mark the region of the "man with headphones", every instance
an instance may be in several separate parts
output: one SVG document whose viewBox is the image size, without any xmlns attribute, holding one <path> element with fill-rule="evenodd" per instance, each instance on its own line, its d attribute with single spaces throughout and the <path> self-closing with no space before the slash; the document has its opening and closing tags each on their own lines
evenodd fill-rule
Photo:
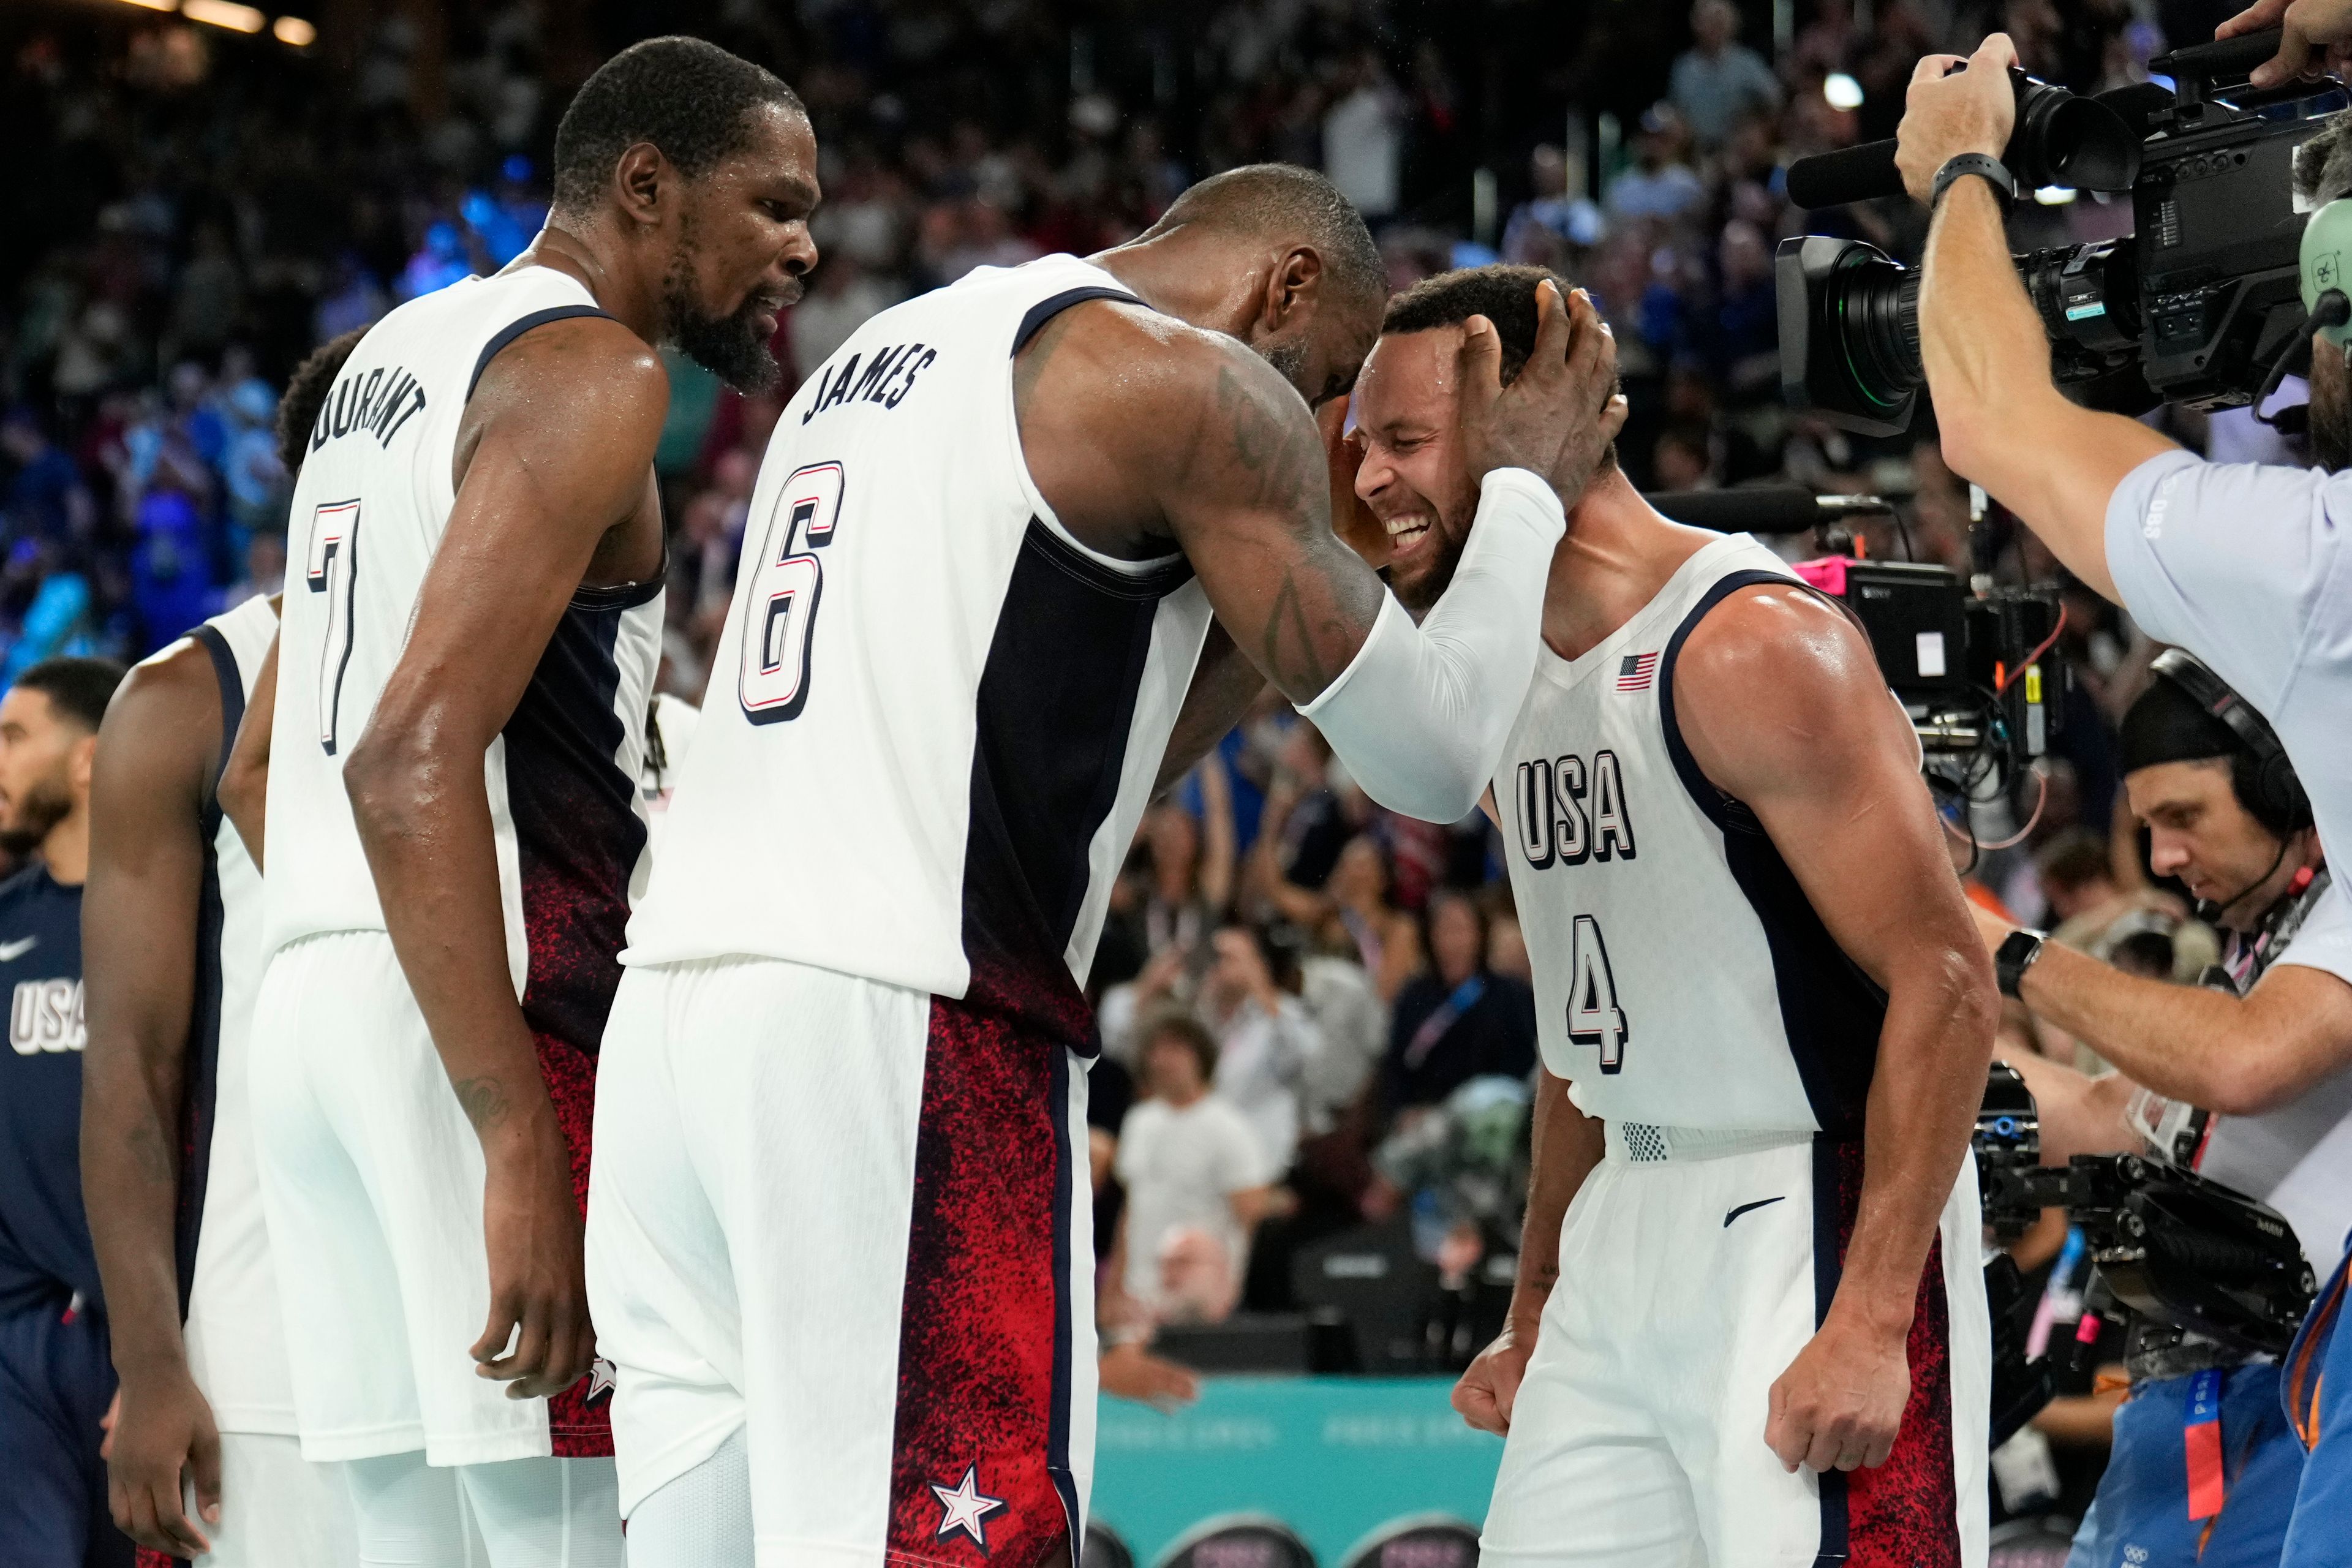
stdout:
<svg viewBox="0 0 2352 1568">
<path fill-rule="evenodd" d="M 1909 88 L 1895 159 L 1908 192 L 1931 211 L 1917 295 L 1920 353 L 1946 462 L 2015 514 L 2088 586 L 2125 607 L 2149 636 L 2192 651 L 2269 723 L 2306 785 L 2319 840 L 2352 844 L 2352 302 L 2341 287 L 2352 247 L 2352 139 L 2340 114 L 2296 152 L 2296 205 L 2312 212 L 2301 239 L 2302 300 L 2313 321 L 2309 422 L 2315 468 L 2204 462 L 2142 423 L 2071 403 L 2052 382 L 2049 342 L 2011 258 L 2002 219 L 2019 192 L 2000 159 L 2014 127 L 2011 40 L 1995 33 L 1967 60 L 1943 54 L 1921 58 Z M 2339 1267 L 2286 1367 L 2288 1413 L 2314 1454 L 2283 1563 L 2294 1568 L 2352 1564 L 2352 1335 L 2333 1332 L 2347 1285 Z M 2346 11 L 2320 31 L 2352 32 L 2352 7 L 2303 0 L 2309 12 Z M 2326 1509 L 2313 1508 L 2315 1486 L 2341 1487 Z M 2316 1253 L 2341 1238 L 2305 1237 Z"/>
<path fill-rule="evenodd" d="M 2001 986 L 2042 1021 L 2078 1037 L 2119 1068 L 2097 1079 L 2024 1052 L 2010 1058 L 2037 1098 L 2046 1162 L 2060 1164 L 2074 1153 L 2137 1152 L 2180 1164 L 2281 1210 L 2320 1270 L 2335 1260 L 2352 1225 L 2352 900 L 2331 882 L 2301 784 L 2271 728 L 2191 654 L 2170 648 L 2156 659 L 2154 682 L 2124 716 L 2119 750 L 2128 804 L 2148 831 L 2151 868 L 2181 880 L 2228 939 L 2222 960 L 2195 989 L 2128 974 L 1978 911 Z M 2306 1465 L 2281 1400 L 2279 1364 L 2243 1357 L 2195 1335 L 2142 1321 L 2127 1347 L 2133 1394 L 2117 1413 L 2114 1452 L 2069 1568 L 2270 1568 L 2280 1562 Z M 2194 1418 L 2219 1411 L 2220 1451 L 2188 1436 Z"/>
</svg>

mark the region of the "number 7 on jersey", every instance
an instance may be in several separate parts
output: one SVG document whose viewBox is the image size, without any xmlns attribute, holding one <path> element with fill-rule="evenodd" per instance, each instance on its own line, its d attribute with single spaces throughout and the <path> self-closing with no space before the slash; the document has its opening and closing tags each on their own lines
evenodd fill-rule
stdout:
<svg viewBox="0 0 2352 1568">
<path fill-rule="evenodd" d="M 844 486 L 843 468 L 835 461 L 795 469 L 780 488 L 759 545 L 744 612 L 739 698 L 745 715 L 754 723 L 771 723 L 796 719 L 805 704 L 809 689 L 812 634 L 824 583 L 823 566 L 814 552 L 830 542 L 838 515 Z"/>
</svg>

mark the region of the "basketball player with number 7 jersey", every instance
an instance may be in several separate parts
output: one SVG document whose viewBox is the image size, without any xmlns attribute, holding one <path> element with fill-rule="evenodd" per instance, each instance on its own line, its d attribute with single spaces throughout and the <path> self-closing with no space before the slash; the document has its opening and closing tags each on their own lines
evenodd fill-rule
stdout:
<svg viewBox="0 0 2352 1568">
<path fill-rule="evenodd" d="M 816 256 L 805 223 L 818 198 L 814 134 L 796 96 L 772 74 L 700 40 L 665 37 L 623 50 L 582 84 L 558 130 L 549 226 L 507 269 L 409 301 L 356 344 L 310 435 L 292 507 L 292 551 L 268 750 L 264 973 L 250 1067 L 265 1212 L 275 1246 L 304 1456 L 343 1467 L 362 1562 L 461 1563 L 476 1531 L 494 1568 L 616 1568 L 624 1557 L 610 1443 L 581 1262 L 595 1062 L 647 836 L 638 797 L 646 712 L 658 658 L 666 545 L 651 468 L 668 392 L 655 344 L 670 342 L 739 385 L 774 382 L 767 344 Z"/>
<path fill-rule="evenodd" d="M 1489 1567 L 1980 1568 L 1985 1560 L 1990 1343 L 1970 1137 L 1984 1085 L 1999 999 L 1919 770 L 1919 747 L 1860 629 L 1756 542 L 1674 525 L 1646 505 L 1610 458 L 1591 479 L 1549 565 L 1537 665 L 1492 781 L 1492 803 L 1535 975 L 1541 1056 L 1528 1215 L 1507 1327 L 1459 1381 L 1454 1403 L 1472 1424 L 1507 1436 L 1481 1547 Z M 1455 568 L 1465 494 L 1445 383 L 1465 319 L 1484 314 L 1513 346 L 1531 338 L 1538 268 L 1486 268 L 1430 279 L 1392 301 L 1358 395 L 1359 495 L 1387 525 L 1391 583 L 1408 605 L 1430 604 Z"/>
</svg>

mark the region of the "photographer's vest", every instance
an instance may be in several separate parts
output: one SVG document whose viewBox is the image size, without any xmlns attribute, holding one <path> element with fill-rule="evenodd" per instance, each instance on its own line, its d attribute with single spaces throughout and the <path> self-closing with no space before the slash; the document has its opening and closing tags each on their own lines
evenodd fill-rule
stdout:
<svg viewBox="0 0 2352 1568">
<path fill-rule="evenodd" d="M 2133 1098 L 2127 1118 L 2158 1156 L 2275 1207 L 2292 1224 L 2307 1257 L 2322 1268 L 2340 1253 L 2352 1226 L 2352 1068 L 2347 1067 L 2273 1111 L 2225 1117 L 2141 1090 Z M 2207 970 L 2202 984 L 2242 997 L 2286 951 L 2330 881 L 2324 866 L 2301 878 L 2258 931 L 2231 934 L 2223 962 Z"/>
</svg>

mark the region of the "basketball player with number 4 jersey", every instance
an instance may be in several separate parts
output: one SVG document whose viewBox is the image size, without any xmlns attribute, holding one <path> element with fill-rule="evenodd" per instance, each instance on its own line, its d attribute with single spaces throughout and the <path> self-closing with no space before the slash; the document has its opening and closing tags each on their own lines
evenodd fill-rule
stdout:
<svg viewBox="0 0 2352 1568">
<path fill-rule="evenodd" d="M 514 264 L 396 309 L 356 344 L 314 428 L 293 501 L 292 538 L 303 577 L 285 595 L 265 811 L 267 947 L 252 1059 L 263 1195 L 279 1273 L 304 1454 L 344 1466 L 362 1560 L 466 1561 L 467 1515 L 494 1564 L 617 1565 L 623 1546 L 581 1254 L 595 1063 L 646 838 L 637 782 L 660 633 L 664 533 L 650 467 L 668 394 L 655 343 L 671 342 L 726 378 L 757 387 L 779 374 L 765 347 L 815 255 L 805 223 L 817 200 L 814 140 L 800 101 L 777 78 L 709 44 L 667 37 L 615 55 L 581 87 L 558 130 L 550 225 Z"/>
<path fill-rule="evenodd" d="M 614 1426 L 633 1568 L 920 1563 L 1025 1568 L 1076 1562 L 1091 1465 L 1094 1372 L 1084 1076 L 1097 1040 L 1081 989 L 1117 871 L 1177 732 L 1214 737 L 1267 678 L 1305 708 L 1374 798 L 1449 819 L 1475 806 L 1531 666 L 1541 565 L 1620 406 L 1611 402 L 1614 355 L 1588 300 L 1547 295 L 1544 367 L 1504 391 L 1475 347 L 1463 410 L 1479 520 L 1454 590 L 1419 628 L 1333 532 L 1327 452 L 1309 406 L 1345 391 L 1377 326 L 1385 275 L 1360 216 L 1321 175 L 1270 165 L 1230 172 L 1189 191 L 1145 237 L 1099 256 L 985 269 L 867 321 L 784 409 L 751 501 L 742 571 L 649 889 L 635 915 L 601 1068 L 589 1268 L 602 1347 L 617 1366 Z"/>
<path fill-rule="evenodd" d="M 1953 1566 L 1984 1563 L 1990 1350 L 1970 1137 L 1990 1049 L 1998 997 L 1918 769 L 1918 747 L 1860 631 L 1752 540 L 1680 528 L 1647 507 L 1610 458 L 1591 481 L 1550 564 L 1537 668 L 1493 781 L 1492 801 L 1535 973 L 1542 1065 L 1520 1275 L 1505 1331 L 1461 1379 L 1454 1403 L 1473 1424 L 1507 1436 L 1482 1547 L 1488 1564 Z M 1519 343 L 1530 337 L 1538 268 L 1491 268 L 1433 278 L 1392 302 L 1357 399 L 1364 453 L 1355 489 L 1387 526 L 1390 579 L 1407 603 L 1428 603 L 1454 566 L 1465 495 L 1446 384 L 1465 317 L 1482 312 Z"/>
</svg>

